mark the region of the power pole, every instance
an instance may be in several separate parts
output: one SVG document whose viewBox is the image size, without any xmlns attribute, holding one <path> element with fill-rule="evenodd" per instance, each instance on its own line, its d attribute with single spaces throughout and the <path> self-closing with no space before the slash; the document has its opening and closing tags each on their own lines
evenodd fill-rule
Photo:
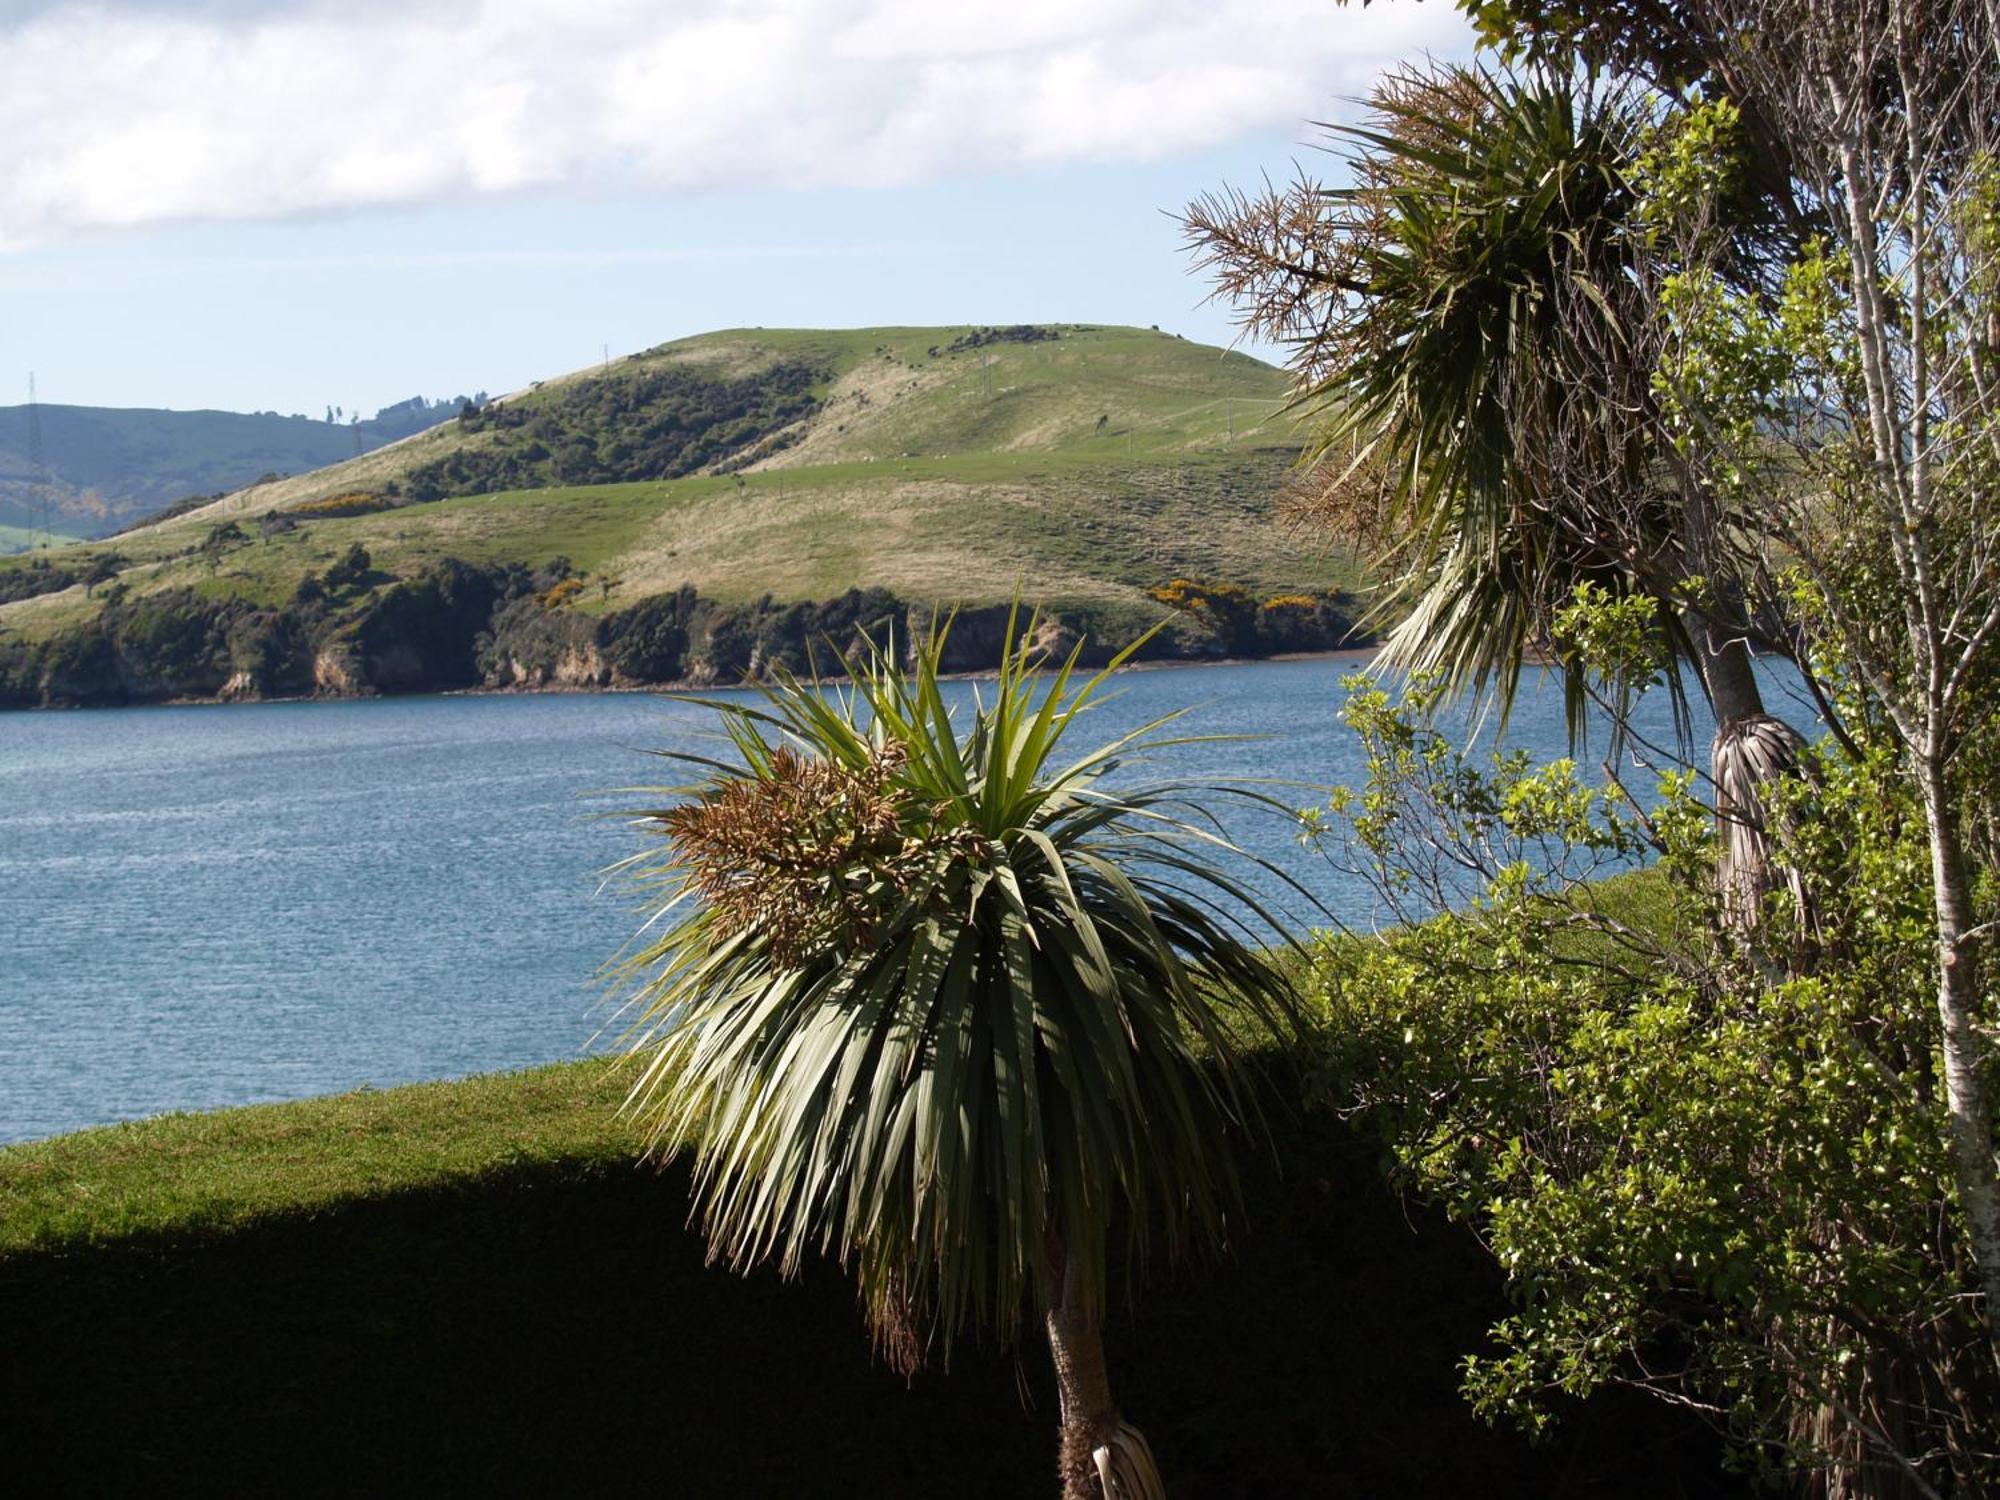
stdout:
<svg viewBox="0 0 2000 1500">
<path fill-rule="evenodd" d="M 53 542 L 50 482 L 46 462 L 34 373 L 30 371 L 28 378 L 27 435 L 28 459 L 31 487 L 31 516 L 38 525 L 41 536 L 41 546 L 46 550 Z"/>
</svg>

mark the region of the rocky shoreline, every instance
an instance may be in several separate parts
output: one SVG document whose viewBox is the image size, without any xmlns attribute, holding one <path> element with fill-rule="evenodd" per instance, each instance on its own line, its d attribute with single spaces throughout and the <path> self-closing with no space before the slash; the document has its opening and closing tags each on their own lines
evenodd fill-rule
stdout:
<svg viewBox="0 0 2000 1500">
<path fill-rule="evenodd" d="M 563 578 L 447 561 L 412 577 L 268 608 L 181 591 L 108 602 L 97 619 L 43 642 L 0 642 L 0 708 L 125 706 L 152 703 L 229 703 L 465 692 L 702 690 L 757 680 L 779 671 L 833 675 L 871 640 L 918 641 L 931 631 L 936 611 L 881 590 L 858 590 L 818 603 L 723 603 L 683 589 L 598 615 L 577 608 Z M 1239 590 L 1176 582 L 1168 625 L 1139 648 L 1142 660 L 1161 663 L 1262 659 L 1362 645 L 1341 596 L 1292 594 L 1257 603 Z M 1099 665 L 1143 633 L 1148 621 L 1060 607 L 1038 614 L 1039 645 L 1061 656 L 1083 641 L 1085 665 Z M 988 671 L 999 658 L 1010 606 L 988 605 L 956 611 L 944 666 L 958 675 Z"/>
</svg>

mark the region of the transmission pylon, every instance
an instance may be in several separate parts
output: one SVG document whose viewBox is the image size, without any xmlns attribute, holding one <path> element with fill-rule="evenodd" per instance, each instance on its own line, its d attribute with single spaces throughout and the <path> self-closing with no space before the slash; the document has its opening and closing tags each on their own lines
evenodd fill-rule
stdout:
<svg viewBox="0 0 2000 1500">
<path fill-rule="evenodd" d="M 53 544 L 52 512 L 50 492 L 52 488 L 46 462 L 34 373 L 30 371 L 28 379 L 27 433 L 31 525 L 40 532 L 40 546 L 45 550 Z"/>
</svg>

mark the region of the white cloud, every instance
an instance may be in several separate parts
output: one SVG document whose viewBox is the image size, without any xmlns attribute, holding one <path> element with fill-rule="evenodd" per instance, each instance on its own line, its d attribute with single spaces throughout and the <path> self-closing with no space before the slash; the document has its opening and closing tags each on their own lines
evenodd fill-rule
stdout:
<svg viewBox="0 0 2000 1500">
<path fill-rule="evenodd" d="M 1322 116 L 1393 58 L 1462 47 L 1463 27 L 1443 0 L 1335 9 L 1319 0 L 391 0 L 0 0 L 0 248 L 18 248 L 70 232 L 185 220 L 265 218 L 566 185 L 674 190 L 813 185 L 880 185 L 1063 161 L 1148 159 Z"/>
</svg>

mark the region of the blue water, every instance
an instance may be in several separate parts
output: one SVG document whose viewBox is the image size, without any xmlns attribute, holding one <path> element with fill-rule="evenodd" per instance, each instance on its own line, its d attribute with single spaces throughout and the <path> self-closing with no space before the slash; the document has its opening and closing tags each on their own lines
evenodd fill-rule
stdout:
<svg viewBox="0 0 2000 1500">
<path fill-rule="evenodd" d="M 644 835 L 607 813 L 648 803 L 618 789 L 672 779 L 649 749 L 714 747 L 707 711 L 662 697 L 601 695 L 459 697 L 0 715 L 0 1140 L 17 1140 L 175 1109 L 201 1109 L 531 1065 L 581 1054 L 607 1019 L 596 973 L 636 926 L 629 895 L 600 889 L 599 871 L 642 845 Z M 1329 784 L 1359 775 L 1353 739 L 1335 718 L 1350 660 L 1134 671 L 1080 737 L 1093 742 L 1172 709 L 1189 708 L 1188 732 L 1263 736 L 1251 742 L 1189 747 L 1158 770 Z M 1336 910 L 1362 921 L 1364 897 L 1299 848 L 1282 818 L 1231 817 L 1232 833 L 1285 866 Z M 1525 694 L 1510 738 L 1549 755 L 1564 753 L 1558 693 Z M 1315 801 L 1311 786 L 1274 788 L 1290 804 Z"/>
</svg>

